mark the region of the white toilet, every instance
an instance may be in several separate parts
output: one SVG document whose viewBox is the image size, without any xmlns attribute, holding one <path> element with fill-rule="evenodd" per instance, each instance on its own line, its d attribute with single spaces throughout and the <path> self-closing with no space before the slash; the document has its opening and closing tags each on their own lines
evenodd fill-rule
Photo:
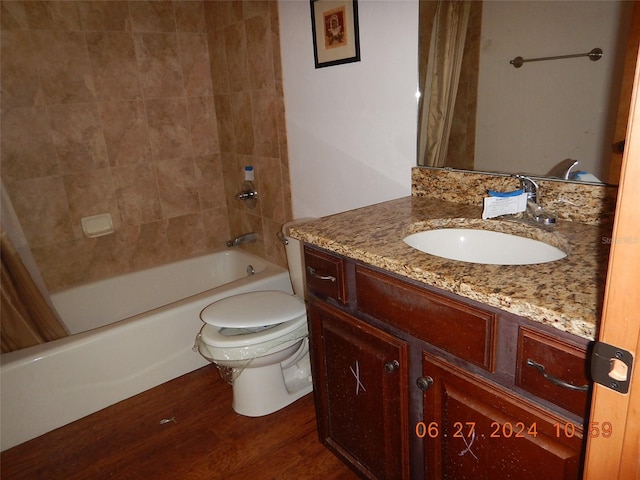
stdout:
<svg viewBox="0 0 640 480">
<path fill-rule="evenodd" d="M 300 242 L 287 236 L 289 226 L 295 222 L 289 222 L 282 228 L 286 241 L 286 254 L 295 295 L 280 291 L 260 291 L 241 294 L 222 299 L 206 307 L 200 315 L 205 324 L 200 331 L 198 346 L 200 353 L 219 367 L 222 375 L 224 370 L 232 371 L 233 408 L 238 414 L 254 417 L 267 415 L 283 408 L 312 391 L 307 322 L 305 306 L 301 248 Z"/>
</svg>

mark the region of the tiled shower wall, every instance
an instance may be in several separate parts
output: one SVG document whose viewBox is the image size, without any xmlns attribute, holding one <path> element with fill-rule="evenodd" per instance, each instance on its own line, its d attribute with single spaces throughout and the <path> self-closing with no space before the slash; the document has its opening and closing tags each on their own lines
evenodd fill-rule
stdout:
<svg viewBox="0 0 640 480">
<path fill-rule="evenodd" d="M 249 232 L 258 232 L 260 241 L 247 245 L 246 249 L 280 265 L 286 265 L 285 249 L 275 236 L 284 222 L 292 218 L 286 135 L 284 101 L 281 66 L 277 1 L 205 1 L 206 20 L 209 34 L 209 49 L 221 154 L 232 237 Z M 234 198 L 243 185 L 243 168 L 248 165 L 254 166 L 259 203 L 252 209 Z"/>
<path fill-rule="evenodd" d="M 251 247 L 256 253 L 283 264 L 283 251 L 272 234 L 287 217 L 290 208 L 276 6 L 275 2 L 126 1 L 89 1 L 37 2 L 3 1 L 1 15 L 2 108 L 1 175 L 46 285 L 51 291 L 220 249 L 231 236 L 251 230 L 261 233 L 261 241 Z M 246 163 L 256 167 L 260 195 L 259 206 L 249 212 L 231 195 L 240 189 L 240 171 Z M 81 233 L 80 218 L 108 212 L 114 219 L 115 233 L 90 240 Z"/>
</svg>

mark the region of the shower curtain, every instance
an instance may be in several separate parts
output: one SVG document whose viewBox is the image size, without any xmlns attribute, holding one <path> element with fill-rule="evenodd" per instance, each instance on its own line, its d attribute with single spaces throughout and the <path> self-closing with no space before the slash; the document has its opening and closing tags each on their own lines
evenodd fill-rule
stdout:
<svg viewBox="0 0 640 480">
<path fill-rule="evenodd" d="M 0 308 L 1 316 L 1 351 L 4 353 L 68 336 L 68 332 L 48 303 L 32 278 L 5 232 L 0 231 L 0 241 L 1 273 L 0 280 L 1 302 Z"/>
<path fill-rule="evenodd" d="M 466 0 L 438 1 L 436 7 L 431 36 L 427 74 L 427 79 L 424 83 L 424 102 L 428 102 L 428 109 L 423 102 L 421 116 L 419 120 L 421 133 L 419 141 L 418 164 L 425 166 L 443 167 L 445 163 L 460 73 L 470 9 L 470 2 Z"/>
</svg>

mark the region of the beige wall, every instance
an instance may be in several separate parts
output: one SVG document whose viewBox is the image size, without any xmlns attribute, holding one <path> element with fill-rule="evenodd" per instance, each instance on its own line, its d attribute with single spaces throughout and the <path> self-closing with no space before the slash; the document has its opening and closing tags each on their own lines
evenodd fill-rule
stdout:
<svg viewBox="0 0 640 480">
<path fill-rule="evenodd" d="M 272 234 L 287 217 L 290 207 L 276 9 L 274 2 L 125 1 L 23 2 L 2 2 L 2 99 L 1 174 L 36 261 L 50 291 L 219 249 L 233 235 L 255 229 L 266 239 L 250 249 L 282 264 L 284 255 Z M 260 197 L 257 209 L 246 212 L 231 195 L 240 188 L 240 173 L 245 163 L 256 166 Z M 117 232 L 94 240 L 82 236 L 80 217 L 110 212 Z"/>
</svg>

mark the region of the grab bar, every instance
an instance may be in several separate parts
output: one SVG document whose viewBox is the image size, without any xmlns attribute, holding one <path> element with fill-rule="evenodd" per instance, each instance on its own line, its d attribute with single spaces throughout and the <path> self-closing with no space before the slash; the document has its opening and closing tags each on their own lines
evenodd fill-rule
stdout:
<svg viewBox="0 0 640 480">
<path fill-rule="evenodd" d="M 588 56 L 590 60 L 595 61 L 599 60 L 602 57 L 603 53 L 602 49 L 598 48 L 593 48 L 590 52 L 586 53 L 575 54 L 556 56 L 535 58 L 531 59 L 524 59 L 520 56 L 516 57 L 509 62 L 516 68 L 520 68 L 524 63 L 529 62 L 552 60 L 561 59 L 580 57 Z"/>
</svg>

